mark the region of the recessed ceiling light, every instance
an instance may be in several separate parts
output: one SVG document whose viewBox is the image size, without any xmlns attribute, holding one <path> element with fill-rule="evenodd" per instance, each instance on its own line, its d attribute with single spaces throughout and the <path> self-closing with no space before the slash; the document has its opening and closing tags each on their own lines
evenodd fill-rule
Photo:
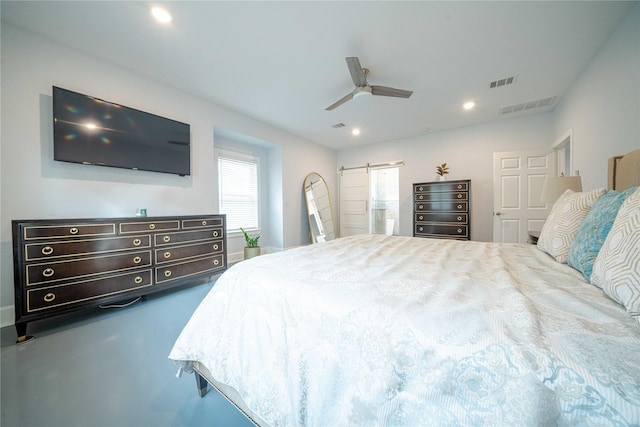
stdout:
<svg viewBox="0 0 640 427">
<path fill-rule="evenodd" d="M 150 10 L 154 18 L 159 22 L 165 24 L 172 22 L 172 17 L 170 13 L 165 9 L 160 7 L 154 7 Z"/>
<path fill-rule="evenodd" d="M 360 134 L 361 132 L 359 128 L 353 128 L 352 131 L 352 135 L 356 136 Z"/>
<path fill-rule="evenodd" d="M 476 104 L 472 101 L 468 101 L 463 104 L 463 108 L 466 110 L 470 110 L 474 108 Z"/>
</svg>

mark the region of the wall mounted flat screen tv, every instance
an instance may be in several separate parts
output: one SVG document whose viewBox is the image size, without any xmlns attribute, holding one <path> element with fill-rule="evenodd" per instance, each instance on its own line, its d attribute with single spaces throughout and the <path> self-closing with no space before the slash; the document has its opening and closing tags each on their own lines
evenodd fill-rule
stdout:
<svg viewBox="0 0 640 427">
<path fill-rule="evenodd" d="M 54 86 L 53 91 L 54 137 L 54 160 L 68 162 L 168 173 L 184 176 L 190 175 L 190 125 Z"/>
</svg>

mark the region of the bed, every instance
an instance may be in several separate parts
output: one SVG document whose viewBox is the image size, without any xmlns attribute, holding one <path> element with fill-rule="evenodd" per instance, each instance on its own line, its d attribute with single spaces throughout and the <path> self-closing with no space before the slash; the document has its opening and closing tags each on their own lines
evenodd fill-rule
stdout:
<svg viewBox="0 0 640 427">
<path fill-rule="evenodd" d="M 577 425 L 640 425 L 640 242 L 640 191 L 632 187 L 638 184 L 640 150 L 610 162 L 610 174 L 616 174 L 616 192 L 597 191 L 564 195 L 554 207 L 541 234 L 541 246 L 374 235 L 348 237 L 253 258 L 230 267 L 217 281 L 180 334 L 169 356 L 182 372 L 194 372 L 200 394 L 204 396 L 209 384 L 216 388 L 258 426 Z M 604 215 L 588 215 L 602 206 L 606 197 L 619 201 L 615 211 L 607 202 L 609 228 L 597 251 L 572 251 L 591 228 L 602 228 Z M 585 213 L 575 221 L 571 245 L 557 235 L 567 232 L 566 210 L 555 207 L 572 202 Z M 588 278 L 581 262 L 589 258 Z M 564 251 L 569 251 L 569 264 L 563 261 Z"/>
</svg>

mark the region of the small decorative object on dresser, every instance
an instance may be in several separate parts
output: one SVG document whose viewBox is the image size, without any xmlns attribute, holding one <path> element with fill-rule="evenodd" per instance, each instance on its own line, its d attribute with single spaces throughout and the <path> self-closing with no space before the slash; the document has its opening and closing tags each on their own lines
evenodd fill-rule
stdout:
<svg viewBox="0 0 640 427">
<path fill-rule="evenodd" d="M 27 323 L 48 318 L 83 309 L 116 303 L 173 287 L 206 279 L 225 270 L 227 264 L 225 226 L 226 215 L 204 215 L 197 216 L 91 219 L 12 220 L 15 291 L 15 324 L 19 343 L 26 340 Z"/>
<path fill-rule="evenodd" d="M 446 162 L 436 167 L 438 181 L 446 181 L 447 179 L 446 175 L 449 173 L 449 169 Z"/>
<path fill-rule="evenodd" d="M 470 240 L 470 180 L 453 180 L 449 181 L 419 183 L 413 184 L 414 196 L 414 237 L 447 238 L 461 240 Z"/>
<path fill-rule="evenodd" d="M 245 239 L 246 245 L 244 249 L 244 260 L 252 258 L 261 254 L 261 249 L 258 245 L 259 236 L 252 237 L 241 227 L 240 229 L 243 234 Z"/>
</svg>

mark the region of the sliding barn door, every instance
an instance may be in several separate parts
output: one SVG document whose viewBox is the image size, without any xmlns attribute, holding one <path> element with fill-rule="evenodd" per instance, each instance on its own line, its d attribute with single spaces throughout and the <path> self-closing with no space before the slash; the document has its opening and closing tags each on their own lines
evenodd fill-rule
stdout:
<svg viewBox="0 0 640 427">
<path fill-rule="evenodd" d="M 369 177 L 368 168 L 354 168 L 340 171 L 340 237 L 369 233 Z"/>
</svg>

